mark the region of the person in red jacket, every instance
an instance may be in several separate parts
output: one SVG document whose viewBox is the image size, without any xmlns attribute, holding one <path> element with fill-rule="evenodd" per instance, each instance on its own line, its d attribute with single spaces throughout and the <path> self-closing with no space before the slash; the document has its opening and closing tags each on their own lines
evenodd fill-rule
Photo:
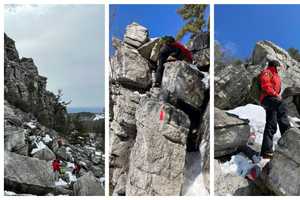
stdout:
<svg viewBox="0 0 300 200">
<path fill-rule="evenodd" d="M 268 67 L 261 72 L 260 77 L 260 85 L 262 90 L 262 94 L 260 96 L 260 101 L 266 112 L 266 122 L 263 136 L 263 140 L 261 150 L 261 155 L 263 158 L 267 158 L 271 159 L 273 155 L 273 137 L 277 131 L 277 123 L 278 123 L 281 134 L 285 134 L 286 130 L 290 128 L 290 125 L 287 114 L 288 112 L 286 103 L 282 101 L 280 94 L 281 90 L 281 79 L 278 73 L 278 71 L 281 66 L 279 62 L 275 60 L 273 60 L 268 63 Z"/>
<path fill-rule="evenodd" d="M 171 56 L 178 60 L 184 60 L 191 63 L 192 61 L 192 54 L 185 46 L 178 42 L 171 36 L 165 36 L 161 39 L 163 43 L 160 49 L 160 50 L 158 58 L 158 67 L 156 70 L 155 81 L 155 85 L 156 87 L 160 87 L 164 70 L 164 63 L 166 63 L 169 56 Z"/>
<path fill-rule="evenodd" d="M 54 175 L 55 182 L 56 181 L 58 181 L 59 180 L 60 172 L 61 165 L 60 160 L 56 158 L 56 159 L 52 161 L 52 167 Z"/>
</svg>

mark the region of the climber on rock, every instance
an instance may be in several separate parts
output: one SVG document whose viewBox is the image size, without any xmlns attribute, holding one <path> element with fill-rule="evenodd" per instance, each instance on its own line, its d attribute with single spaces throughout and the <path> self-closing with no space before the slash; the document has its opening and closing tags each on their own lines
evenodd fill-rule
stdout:
<svg viewBox="0 0 300 200">
<path fill-rule="evenodd" d="M 60 174 L 60 170 L 61 166 L 60 159 L 57 158 L 53 160 L 52 163 L 52 167 L 54 175 L 54 180 L 57 181 L 59 180 Z"/>
<path fill-rule="evenodd" d="M 263 140 L 261 150 L 261 156 L 266 159 L 271 159 L 273 156 L 273 137 L 277 131 L 277 123 L 278 123 L 281 135 L 283 134 L 291 127 L 289 122 L 287 113 L 288 113 L 287 107 L 286 103 L 282 101 L 280 94 L 281 90 L 281 79 L 278 73 L 281 67 L 280 61 L 273 60 L 268 63 L 268 67 L 266 68 L 260 73 L 259 78 L 260 82 L 261 92 L 259 100 L 261 104 L 264 108 L 266 112 L 266 122 L 263 136 Z"/>
<path fill-rule="evenodd" d="M 178 42 L 171 36 L 165 36 L 160 39 L 160 47 L 158 59 L 158 66 L 156 70 L 155 79 L 155 87 L 160 87 L 163 75 L 164 69 L 164 65 L 168 60 L 170 56 L 177 60 L 184 60 L 190 63 L 192 62 L 192 54 L 185 46 Z"/>
</svg>

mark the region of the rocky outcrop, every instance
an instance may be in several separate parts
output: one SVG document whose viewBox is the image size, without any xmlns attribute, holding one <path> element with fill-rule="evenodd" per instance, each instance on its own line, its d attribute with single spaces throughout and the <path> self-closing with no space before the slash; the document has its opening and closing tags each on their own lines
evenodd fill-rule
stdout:
<svg viewBox="0 0 300 200">
<path fill-rule="evenodd" d="M 285 133 L 278 142 L 278 144 L 275 149 L 275 153 L 273 158 L 269 164 L 269 172 L 266 172 L 262 178 L 266 183 L 270 190 L 272 190 L 275 194 L 279 195 L 294 196 L 300 196 L 300 186 L 299 182 L 300 172 L 300 154 L 298 149 L 300 144 L 300 129 L 292 128 Z"/>
<path fill-rule="evenodd" d="M 110 186 L 112 195 L 182 195 L 186 160 L 186 151 L 192 147 L 199 151 L 199 147 L 203 149 L 203 160 L 199 160 L 199 169 L 203 166 L 201 162 L 205 163 L 205 169 L 209 170 L 209 156 L 207 156 L 209 149 L 206 144 L 209 140 L 208 120 L 207 107 L 209 99 L 208 93 L 209 87 L 209 79 L 208 74 L 200 70 L 198 66 L 202 65 L 199 61 L 198 65 L 191 65 L 183 61 L 170 62 L 165 64 L 165 69 L 161 88 L 152 87 L 152 75 L 157 66 L 156 62 L 159 51 L 159 38 L 147 39 L 149 32 L 135 23 L 128 26 L 123 41 L 113 38 L 113 44 L 116 49 L 115 54 L 111 59 L 110 96 L 111 102 L 110 125 L 111 143 L 110 160 Z M 200 42 L 193 42 L 194 54 L 208 46 Z M 131 32 L 138 32 L 133 42 L 127 39 Z"/>
<path fill-rule="evenodd" d="M 52 93 L 46 90 L 46 78 L 40 76 L 36 67 L 32 59 L 25 58 L 19 59 L 18 54 L 16 50 L 14 41 L 5 35 L 5 88 L 4 117 L 5 177 L 4 189 L 10 193 L 18 195 L 73 195 L 73 186 L 77 179 L 86 173 L 90 173 L 94 180 L 104 176 L 104 158 L 103 154 L 104 146 L 104 118 L 102 127 L 95 124 L 101 121 L 95 118 L 97 114 L 92 114 L 92 119 L 89 118 L 90 114 L 86 113 L 84 115 L 74 114 L 70 118 L 65 107 L 65 103 L 61 102 L 60 98 Z M 52 168 L 52 161 L 56 158 L 60 158 L 63 170 L 58 179 L 54 179 L 54 174 Z M 90 133 L 80 129 L 72 119 L 75 115 L 78 121 L 85 122 L 85 126 L 81 126 L 81 128 L 89 128 Z M 76 176 L 72 174 L 75 161 L 81 166 L 80 173 Z M 102 195 L 98 192 L 104 189 L 98 184 L 100 189 L 92 193 Z M 88 193 L 87 189 L 83 189 L 85 192 L 78 192 L 78 195 Z M 80 182 L 83 184 L 86 179 Z"/>
<path fill-rule="evenodd" d="M 237 106 L 244 105 L 248 103 L 255 103 L 251 97 L 250 90 L 251 83 L 253 78 L 257 76 L 260 72 L 266 65 L 269 60 L 275 59 L 281 62 L 285 66 L 285 70 L 280 70 L 279 74 L 282 80 L 282 92 L 288 87 L 299 87 L 300 83 L 300 64 L 289 55 L 286 51 L 275 44 L 269 41 L 260 41 L 256 43 L 256 44 L 252 54 L 251 60 L 249 63 L 245 63 L 241 65 L 228 65 L 230 66 L 216 65 L 215 68 L 215 104 L 217 108 L 224 109 L 232 109 Z M 291 112 L 291 116 L 295 116 L 299 117 L 296 112 Z M 294 109 L 291 103 L 289 103 L 290 107 L 290 111 Z"/>
<path fill-rule="evenodd" d="M 86 174 L 79 178 L 77 182 L 75 184 L 74 182 L 73 191 L 75 196 L 104 196 L 104 192 L 103 188 L 100 187 L 100 182 L 95 178 L 93 174 L 89 173 L 86 173 Z"/>
<path fill-rule="evenodd" d="M 218 64 L 215 68 L 215 104 L 217 108 L 224 109 L 231 109 L 238 106 L 245 104 L 247 100 L 251 82 L 247 70 L 242 66 L 235 66 L 231 65 L 227 66 L 218 66 Z"/>
<path fill-rule="evenodd" d="M 193 35 L 187 46 L 193 53 L 193 59 L 195 63 L 196 63 L 199 70 L 204 71 L 209 71 L 210 63 L 210 41 L 209 32 L 200 32 Z"/>
<path fill-rule="evenodd" d="M 165 69 L 164 74 L 162 81 L 162 92 L 167 94 L 165 98 L 167 98 L 166 100 L 176 105 L 178 101 L 184 102 L 186 104 L 197 110 L 199 110 L 203 103 L 205 96 L 204 94 L 206 90 L 205 83 L 201 80 L 205 77 L 204 73 L 203 73 L 196 69 L 191 67 L 190 65 L 185 62 L 179 61 L 174 62 L 170 62 L 165 64 Z"/>
<path fill-rule="evenodd" d="M 137 48 L 141 46 L 146 43 L 149 39 L 149 34 L 148 29 L 142 26 L 135 22 L 133 22 L 126 27 L 126 29 L 124 37 L 124 41 L 125 43 L 134 47 Z"/>
<path fill-rule="evenodd" d="M 128 178 L 126 188 L 126 194 L 131 196 L 132 195 L 180 195 L 180 193 L 183 181 L 183 173 L 185 158 L 185 145 L 188 132 L 190 126 L 188 117 L 186 114 L 172 106 L 167 104 L 161 105 L 156 101 L 147 98 L 140 100 L 140 104 L 136 112 L 137 124 L 137 134 L 135 143 L 131 151 Z M 164 112 L 164 118 L 159 121 L 160 112 Z"/>
<path fill-rule="evenodd" d="M 50 167 L 50 163 L 35 158 L 31 158 L 6 151 L 5 150 L 4 165 L 4 179 L 6 191 L 7 190 L 17 191 L 19 193 L 23 193 L 40 195 L 44 195 L 48 193 L 53 191 L 54 187 L 54 181 L 51 169 Z"/>
<path fill-rule="evenodd" d="M 5 45 L 4 54 L 4 91 L 5 99 L 11 104 L 19 108 L 24 111 L 33 113 L 40 123 L 50 128 L 53 128 L 60 131 L 64 131 L 67 127 L 67 114 L 65 106 L 60 103 L 56 95 L 46 90 L 46 86 L 47 78 L 39 75 L 38 71 L 36 66 L 31 58 L 19 58 L 18 53 L 15 46 L 15 42 L 11 39 L 4 33 L 4 41 Z"/>
<path fill-rule="evenodd" d="M 214 147 L 215 157 L 220 157 L 222 156 L 231 154 L 235 152 L 239 147 L 244 146 L 246 145 L 250 134 L 250 127 L 247 122 L 233 116 L 229 116 L 226 112 L 221 110 L 217 108 L 215 108 L 215 136 Z"/>
</svg>

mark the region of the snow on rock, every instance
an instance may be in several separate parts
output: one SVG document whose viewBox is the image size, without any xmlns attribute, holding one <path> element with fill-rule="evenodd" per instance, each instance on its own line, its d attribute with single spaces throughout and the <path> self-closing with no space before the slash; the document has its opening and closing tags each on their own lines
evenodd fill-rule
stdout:
<svg viewBox="0 0 300 200">
<path fill-rule="evenodd" d="M 43 141 L 46 143 L 48 143 L 52 141 L 52 139 L 47 133 L 44 138 L 43 136 Z"/>
<path fill-rule="evenodd" d="M 100 177 L 99 179 L 100 183 L 103 188 L 105 187 L 105 177 Z"/>
<path fill-rule="evenodd" d="M 75 167 L 74 163 L 68 162 L 67 163 L 67 168 L 71 168 L 71 169 L 75 168 Z"/>
<path fill-rule="evenodd" d="M 186 155 L 186 164 L 184 173 L 185 177 L 185 181 L 183 190 L 183 194 L 186 196 L 194 196 L 205 195 L 209 195 L 209 193 L 205 188 L 204 182 L 202 174 L 201 157 L 200 153 L 198 152 L 188 152 Z"/>
<path fill-rule="evenodd" d="M 35 142 L 35 144 L 37 147 L 33 149 L 32 149 L 31 153 L 32 155 L 41 150 L 47 147 L 42 141 L 38 141 L 40 142 Z"/>
<path fill-rule="evenodd" d="M 31 121 L 25 124 L 25 125 L 31 129 L 35 129 L 36 127 L 35 122 L 33 121 Z"/>
<path fill-rule="evenodd" d="M 205 77 L 201 80 L 204 84 L 206 89 L 209 89 L 209 74 L 206 72 L 201 72 L 204 76 Z"/>
<path fill-rule="evenodd" d="M 224 174 L 229 174 L 236 175 L 240 176 L 245 177 L 247 173 L 254 165 L 251 160 L 247 158 L 241 153 L 240 153 L 231 157 L 231 160 L 221 164 L 221 169 Z"/>
<path fill-rule="evenodd" d="M 256 136 L 255 143 L 259 144 L 260 145 L 262 144 L 264 128 L 265 126 L 266 114 L 264 108 L 260 106 L 252 104 L 246 104 L 248 105 L 237 107 L 233 110 L 229 110 L 226 112 L 237 116 L 241 119 L 245 119 L 249 120 L 249 124 L 251 128 L 251 132 L 254 132 Z M 277 142 L 280 137 L 280 132 L 278 127 L 277 132 L 274 136 L 274 144 L 277 144 Z"/>
<path fill-rule="evenodd" d="M 104 114 L 96 114 L 93 120 L 96 121 L 97 120 L 104 119 Z"/>
<path fill-rule="evenodd" d="M 57 186 L 66 186 L 69 184 L 63 180 L 60 178 L 59 177 L 59 181 L 56 181 L 55 184 Z"/>
<path fill-rule="evenodd" d="M 78 181 L 77 180 L 76 176 L 71 173 L 73 172 L 69 171 L 66 171 L 67 176 L 68 174 L 69 179 L 69 183 L 74 182 Z"/>
<path fill-rule="evenodd" d="M 16 193 L 11 191 L 6 191 L 5 189 L 4 194 L 6 196 L 16 196 L 17 194 Z"/>
</svg>

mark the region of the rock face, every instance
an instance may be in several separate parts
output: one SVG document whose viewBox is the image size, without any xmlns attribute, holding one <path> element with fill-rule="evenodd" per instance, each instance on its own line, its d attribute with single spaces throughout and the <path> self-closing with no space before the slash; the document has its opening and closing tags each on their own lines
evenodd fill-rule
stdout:
<svg viewBox="0 0 300 200">
<path fill-rule="evenodd" d="M 250 88 L 251 81 L 249 77 L 246 69 L 241 66 L 236 66 L 230 65 L 228 66 L 216 66 L 215 71 L 216 76 L 215 77 L 215 104 L 217 108 L 224 109 L 231 109 L 237 106 L 245 104 L 248 97 L 248 93 Z"/>
<path fill-rule="evenodd" d="M 57 97 L 52 93 L 46 90 L 46 86 L 47 78 L 39 75 L 37 68 L 31 58 L 19 58 L 18 53 L 15 46 L 15 42 L 11 39 L 5 34 L 4 37 L 5 48 L 4 51 L 4 84 L 5 86 L 4 91 L 5 99 L 11 104 L 21 109 L 26 112 L 30 112 L 34 114 L 42 124 L 48 127 L 53 128 L 57 130 L 62 131 L 66 129 L 67 118 L 67 114 L 66 109 L 63 105 L 59 103 Z"/>
<path fill-rule="evenodd" d="M 215 68 L 215 97 L 216 101 L 215 102 L 216 107 L 223 109 L 231 109 L 237 106 L 244 105 L 250 103 L 255 103 L 250 97 L 250 89 L 251 83 L 253 78 L 257 76 L 260 72 L 266 65 L 269 60 L 275 59 L 281 62 L 285 66 L 286 70 L 280 70 L 279 74 L 282 80 L 282 92 L 288 87 L 299 87 L 300 83 L 300 64 L 289 55 L 286 51 L 275 44 L 269 41 L 260 41 L 257 42 L 253 51 L 250 63 L 246 63 L 241 65 L 233 65 L 225 66 L 217 65 Z M 294 107 L 290 107 L 291 111 Z M 295 116 L 295 113 L 292 114 Z"/>
<path fill-rule="evenodd" d="M 258 43 L 257 41 L 252 57 L 252 61 L 253 65 L 259 65 L 261 70 L 265 65 L 266 61 L 269 60 L 275 59 L 280 61 L 286 68 L 286 70 L 280 70 L 279 74 L 282 80 L 282 90 L 283 92 L 286 87 L 296 86 L 294 87 L 300 87 L 300 63 L 299 63 L 290 56 L 285 50 L 273 43 L 269 41 L 259 41 Z"/>
<path fill-rule="evenodd" d="M 191 67 L 185 62 L 179 61 L 174 62 L 165 63 L 165 69 L 163 78 L 162 83 L 162 88 L 163 92 L 167 93 L 170 102 L 174 102 L 181 101 L 187 104 L 197 110 L 199 110 L 204 100 L 205 84 L 202 80 L 205 76 L 199 70 Z"/>
<path fill-rule="evenodd" d="M 146 28 L 136 24 L 132 24 L 127 27 L 123 42 L 113 38 L 113 44 L 116 49 L 115 55 L 111 59 L 110 96 L 110 132 L 111 136 L 110 145 L 110 194 L 115 195 L 182 195 L 183 188 L 187 149 L 192 149 L 188 138 L 194 138 L 192 145 L 202 149 L 201 153 L 203 160 L 199 160 L 199 167 L 201 172 L 202 167 L 209 171 L 209 147 L 205 144 L 209 143 L 208 115 L 207 111 L 209 98 L 208 92 L 209 88 L 209 78 L 207 73 L 198 69 L 202 60 L 196 61 L 194 66 L 182 61 L 165 63 L 165 71 L 163 77 L 162 88 L 152 87 L 152 75 L 156 67 L 156 62 L 159 51 L 159 38 L 148 39 L 148 32 Z M 205 48 L 209 49 L 207 43 L 193 42 L 194 55 Z M 206 181 L 207 187 L 203 189 L 208 189 L 208 175 Z M 193 132 L 191 128 L 193 123 Z"/>
<path fill-rule="evenodd" d="M 247 142 L 250 134 L 250 127 L 246 121 L 241 120 L 236 117 L 230 116 L 225 112 L 217 108 L 215 108 L 215 139 L 214 143 L 215 153 L 215 157 L 219 157 L 230 154 L 236 151 L 238 147 L 246 145 Z"/>
<path fill-rule="evenodd" d="M 201 32 L 192 36 L 192 38 L 189 43 L 188 45 L 189 51 L 190 49 L 193 53 L 193 60 L 197 63 L 197 67 L 201 70 L 205 71 L 209 71 L 210 59 L 210 43 L 209 32 Z"/>
<path fill-rule="evenodd" d="M 104 194 L 104 190 L 100 187 L 100 183 L 93 175 L 93 174 L 88 173 L 79 178 L 79 180 L 74 184 L 73 189 L 73 191 L 75 196 L 103 196 Z"/>
<path fill-rule="evenodd" d="M 126 195 L 180 195 L 181 188 L 183 181 L 183 173 L 185 157 L 185 144 L 188 131 L 190 125 L 189 120 L 187 115 L 181 111 L 170 105 L 166 104 L 161 105 L 156 101 L 145 98 L 140 101 L 140 104 L 136 112 L 137 124 L 137 134 L 136 141 L 131 151 L 128 177 L 126 188 Z M 162 108 L 165 115 L 163 120 L 158 120 Z"/>
<path fill-rule="evenodd" d="M 111 62 L 112 62 L 111 68 L 112 72 L 114 75 L 113 79 L 118 82 L 128 86 L 143 89 L 148 88 L 151 83 L 151 72 L 150 74 L 151 64 L 145 58 L 141 56 L 137 50 L 126 46 L 127 45 L 123 45 L 119 47 L 118 47 L 116 51 L 116 55 L 112 58 Z"/>
<path fill-rule="evenodd" d="M 10 193 L 14 193 L 18 195 L 73 195 L 73 186 L 77 179 L 87 173 L 91 174 L 89 179 L 95 180 L 104 176 L 104 158 L 103 154 L 104 144 L 104 118 L 102 129 L 98 119 L 94 120 L 96 114 L 87 113 L 83 114 L 73 114 L 69 116 L 64 105 L 57 96 L 46 90 L 46 78 L 39 76 L 37 68 L 34 64 L 32 59 L 18 59 L 18 53 L 16 50 L 14 41 L 5 35 L 5 87 L 4 118 L 5 178 L 4 189 Z M 98 184 L 99 190 L 88 190 L 91 186 L 82 186 L 82 182 L 77 184 L 77 195 L 86 194 L 103 195 L 103 187 Z M 54 180 L 54 175 L 52 171 L 52 161 L 56 158 L 60 158 L 62 167 L 64 173 L 60 174 L 59 180 Z M 81 166 L 81 170 L 77 178 L 72 173 L 76 160 Z M 74 118 L 81 122 L 85 122 L 82 127 L 75 123 Z M 92 132 L 87 132 L 81 129 L 88 129 Z M 88 118 L 92 115 L 92 119 Z"/>
<path fill-rule="evenodd" d="M 141 46 L 146 43 L 149 39 L 149 34 L 147 28 L 146 28 L 142 26 L 137 23 L 133 22 L 133 23 L 129 25 L 126 27 L 126 31 L 124 37 L 124 41 L 125 43 L 130 45 L 136 48 L 140 47 Z"/>
<path fill-rule="evenodd" d="M 275 152 L 274 156 L 270 163 L 270 170 L 268 174 L 264 178 L 270 190 L 271 190 L 278 195 L 299 196 L 300 192 L 300 184 L 299 180 L 300 168 L 300 154 L 298 150 L 300 143 L 300 129 L 292 128 L 285 133 L 283 137 L 279 140 Z"/>
<path fill-rule="evenodd" d="M 10 190 L 17 191 L 20 193 L 26 193 L 40 195 L 44 195 L 54 190 L 54 181 L 52 172 L 49 166 L 50 164 L 45 161 L 33 158 L 30 158 L 6 151 L 5 150 L 4 167 L 5 170 L 4 175 L 4 179 L 6 190 Z"/>
</svg>

